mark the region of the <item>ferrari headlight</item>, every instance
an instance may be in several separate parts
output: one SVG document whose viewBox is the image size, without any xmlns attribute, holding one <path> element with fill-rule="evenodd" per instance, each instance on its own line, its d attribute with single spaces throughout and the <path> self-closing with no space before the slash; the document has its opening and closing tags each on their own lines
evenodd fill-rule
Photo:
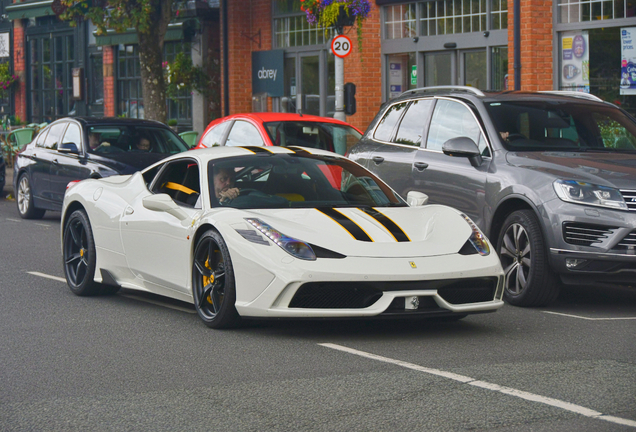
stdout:
<svg viewBox="0 0 636 432">
<path fill-rule="evenodd" d="M 297 258 L 305 260 L 316 260 L 316 256 L 312 248 L 307 243 L 287 236 L 259 219 L 253 218 L 245 218 L 249 223 L 273 242 L 279 246 L 289 254 Z"/>
<path fill-rule="evenodd" d="M 490 248 L 487 241 L 485 235 L 481 231 L 474 223 L 471 219 L 464 214 L 460 214 L 466 221 L 472 229 L 472 233 L 468 240 L 479 254 L 483 256 L 489 255 L 490 251 Z"/>
<path fill-rule="evenodd" d="M 556 193 L 561 200 L 574 203 L 616 209 L 629 210 L 620 192 L 616 189 L 609 187 L 571 180 L 557 179 L 553 184 Z"/>
</svg>

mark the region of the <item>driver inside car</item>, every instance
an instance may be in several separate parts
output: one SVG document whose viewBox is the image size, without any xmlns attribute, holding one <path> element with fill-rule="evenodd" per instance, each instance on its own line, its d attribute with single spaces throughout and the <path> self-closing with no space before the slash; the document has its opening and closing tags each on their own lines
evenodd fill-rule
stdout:
<svg viewBox="0 0 636 432">
<path fill-rule="evenodd" d="M 215 168 L 214 181 L 215 195 L 221 205 L 228 203 L 239 195 L 239 189 L 234 186 L 235 178 L 234 171 L 225 167 Z"/>
</svg>

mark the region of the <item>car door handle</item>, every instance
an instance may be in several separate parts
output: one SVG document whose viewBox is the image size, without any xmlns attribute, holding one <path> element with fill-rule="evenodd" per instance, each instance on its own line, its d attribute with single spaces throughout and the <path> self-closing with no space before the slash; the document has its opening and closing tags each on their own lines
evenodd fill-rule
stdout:
<svg viewBox="0 0 636 432">
<path fill-rule="evenodd" d="M 418 171 L 422 171 L 427 168 L 428 168 L 429 164 L 424 162 L 415 162 L 414 165 Z"/>
<path fill-rule="evenodd" d="M 380 156 L 374 156 L 372 159 L 374 163 L 379 164 L 383 162 L 384 160 L 384 158 Z"/>
<path fill-rule="evenodd" d="M 125 215 L 130 215 L 134 213 L 134 209 L 130 206 L 128 206 L 125 210 Z"/>
</svg>

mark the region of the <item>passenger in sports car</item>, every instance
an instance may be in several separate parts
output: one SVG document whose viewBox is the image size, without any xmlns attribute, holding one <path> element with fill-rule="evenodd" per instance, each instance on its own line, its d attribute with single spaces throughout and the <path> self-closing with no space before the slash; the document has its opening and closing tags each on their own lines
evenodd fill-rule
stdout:
<svg viewBox="0 0 636 432">
<path fill-rule="evenodd" d="M 150 141 L 150 140 L 146 135 L 142 134 L 140 134 L 138 138 L 138 140 L 135 146 L 135 151 L 147 152 L 149 151 L 151 146 Z"/>
<path fill-rule="evenodd" d="M 235 177 L 234 172 L 230 169 L 225 167 L 215 168 L 214 181 L 215 195 L 221 205 L 238 197 L 240 190 L 234 186 Z"/>
</svg>

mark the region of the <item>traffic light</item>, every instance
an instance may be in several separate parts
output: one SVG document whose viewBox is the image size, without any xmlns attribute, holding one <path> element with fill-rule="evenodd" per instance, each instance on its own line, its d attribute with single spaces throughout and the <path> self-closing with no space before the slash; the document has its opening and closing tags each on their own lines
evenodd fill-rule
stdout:
<svg viewBox="0 0 636 432">
<path fill-rule="evenodd" d="M 356 114 L 356 101 L 355 97 L 356 91 L 356 85 L 350 82 L 345 84 L 344 89 L 344 111 L 345 115 L 350 116 Z"/>
</svg>

